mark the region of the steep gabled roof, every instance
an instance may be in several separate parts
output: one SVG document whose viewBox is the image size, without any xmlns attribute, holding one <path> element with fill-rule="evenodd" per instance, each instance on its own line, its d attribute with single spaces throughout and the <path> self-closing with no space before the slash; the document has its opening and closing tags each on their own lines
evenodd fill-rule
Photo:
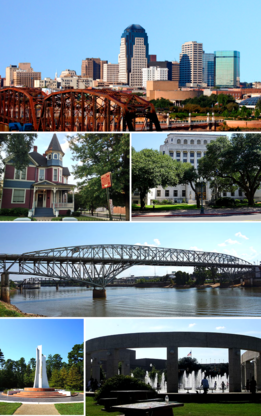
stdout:
<svg viewBox="0 0 261 416">
<path fill-rule="evenodd" d="M 70 176 L 70 173 L 68 168 L 67 167 L 63 167 L 63 176 Z"/>
<path fill-rule="evenodd" d="M 63 153 L 64 156 L 64 153 L 61 147 L 57 137 L 56 134 L 54 134 L 47 150 L 47 152 L 50 151 L 58 151 Z"/>
<path fill-rule="evenodd" d="M 29 157 L 30 155 L 32 159 L 40 166 L 47 166 L 47 158 L 37 152 L 31 152 L 30 154 L 29 152 Z"/>
</svg>

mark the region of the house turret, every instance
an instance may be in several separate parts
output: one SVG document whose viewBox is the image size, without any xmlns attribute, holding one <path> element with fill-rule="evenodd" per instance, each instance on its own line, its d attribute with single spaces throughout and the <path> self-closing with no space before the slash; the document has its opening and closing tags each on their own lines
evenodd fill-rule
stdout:
<svg viewBox="0 0 261 416">
<path fill-rule="evenodd" d="M 61 147 L 57 137 L 56 134 L 54 134 L 48 148 L 45 153 L 45 154 L 47 158 L 47 166 L 58 166 L 63 167 L 63 157 L 65 153 L 63 151 Z"/>
</svg>

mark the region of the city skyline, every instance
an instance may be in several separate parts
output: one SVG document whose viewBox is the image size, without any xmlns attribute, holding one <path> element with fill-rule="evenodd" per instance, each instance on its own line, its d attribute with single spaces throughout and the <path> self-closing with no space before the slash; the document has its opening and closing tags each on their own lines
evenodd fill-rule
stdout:
<svg viewBox="0 0 261 416">
<path fill-rule="evenodd" d="M 46 1 L 46 6 L 39 15 L 37 4 L 31 4 L 27 12 L 27 16 L 30 21 L 29 30 L 21 36 L 22 20 L 20 20 L 22 4 L 15 0 L 12 11 L 6 5 L 2 5 L 2 11 L 5 16 L 2 26 L 3 33 L 9 33 L 2 48 L 3 59 L 0 68 L 0 75 L 5 78 L 5 67 L 23 62 L 30 62 L 35 71 L 42 71 L 42 78 L 53 77 L 56 72 L 60 73 L 67 68 L 73 69 L 80 75 L 81 61 L 87 57 L 97 57 L 112 63 L 117 63 L 122 32 L 131 24 L 139 24 L 145 29 L 149 39 L 149 54 L 156 54 L 158 60 L 178 61 L 182 43 L 192 40 L 203 43 L 203 50 L 207 53 L 222 50 L 238 50 L 241 54 L 241 81 L 259 81 L 259 75 L 258 71 L 260 59 L 256 53 L 257 44 L 247 29 L 243 13 L 223 0 L 220 2 L 218 10 L 214 5 L 208 5 L 202 0 L 195 4 L 189 1 L 189 13 L 185 14 L 181 4 L 173 4 L 168 1 L 158 4 L 155 0 L 151 1 L 149 10 L 146 3 L 141 3 L 134 0 L 132 9 L 116 0 L 108 4 L 102 1 L 102 7 L 99 13 L 99 37 L 95 36 L 95 41 L 85 43 L 82 39 L 82 27 L 86 28 L 84 32 L 86 39 L 91 39 L 97 28 L 96 23 L 97 10 L 94 5 L 81 2 L 81 14 L 78 8 L 68 7 L 69 2 L 63 2 L 63 6 Z M 44 22 L 48 20 L 48 25 L 55 25 L 56 33 L 54 42 L 52 31 L 46 31 L 41 39 L 37 36 L 31 36 L 34 32 L 39 33 L 39 19 Z M 226 31 L 213 30 L 213 20 L 219 23 L 222 18 L 223 27 L 231 28 L 231 23 L 237 30 L 229 30 L 229 38 Z M 77 24 L 73 28 L 74 37 L 69 30 L 64 32 L 63 27 L 71 27 L 71 23 L 77 15 Z M 251 29 L 258 21 L 258 13 L 251 15 Z M 15 20 L 16 24 L 11 33 L 8 29 L 10 19 Z M 252 0 L 248 5 L 253 8 L 260 5 L 256 0 Z M 116 23 L 110 24 L 110 16 L 115 19 Z M 63 33 L 62 40 L 59 45 L 59 33 Z M 155 23 L 160 21 L 165 22 L 161 26 Z M 50 16 L 48 4 L 53 9 Z M 204 24 L 197 24 L 200 18 Z M 88 25 L 84 24 L 88 16 Z M 106 34 L 110 28 L 110 37 Z M 177 18 L 183 14 L 184 19 Z M 46 60 L 46 50 L 48 55 Z"/>
</svg>

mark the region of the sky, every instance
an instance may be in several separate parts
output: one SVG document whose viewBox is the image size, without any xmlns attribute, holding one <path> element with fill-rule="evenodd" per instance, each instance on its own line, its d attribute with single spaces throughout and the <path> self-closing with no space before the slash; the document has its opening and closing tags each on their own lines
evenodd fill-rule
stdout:
<svg viewBox="0 0 261 416">
<path fill-rule="evenodd" d="M 98 5 L 94 2 L 83 0 L 79 0 L 74 3 L 68 0 L 36 2 L 32 0 L 13 0 L 12 3 L 2 1 L 1 8 L 1 23 L 0 32 L 2 41 L 1 46 L 0 76 L 5 77 L 5 68 L 10 65 L 16 65 L 20 62 L 30 62 L 34 70 L 42 72 L 42 77 L 54 77 L 57 70 L 59 76 L 62 70 L 73 69 L 79 74 L 81 70 L 81 61 L 87 57 L 98 57 L 112 63 L 117 63 L 122 33 L 130 24 L 139 24 L 146 30 L 149 41 L 149 54 L 156 54 L 159 60 L 179 60 L 182 43 L 189 41 L 195 41 L 203 43 L 203 50 L 208 53 L 220 50 L 236 50 L 241 52 L 241 81 L 260 81 L 260 69 L 261 57 L 259 53 L 259 38 L 256 34 L 260 24 L 260 10 L 261 6 L 259 0 L 250 0 L 245 4 L 240 5 L 237 0 L 221 0 L 217 3 L 204 0 L 180 2 L 169 0 L 134 0 L 130 1 L 114 0 L 101 0 Z"/>
<path fill-rule="evenodd" d="M 149 149 L 160 150 L 160 145 L 163 145 L 165 140 L 166 139 L 168 134 L 164 133 L 132 133 L 131 136 L 131 145 L 137 152 L 142 150 L 143 149 L 147 148 Z M 223 132 L 219 135 L 225 135 L 229 138 L 231 137 L 231 133 L 223 133 Z M 217 132 L 212 132 L 214 133 L 208 132 L 210 133 L 204 133 L 204 135 L 209 135 L 213 134 L 215 135 L 219 133 Z M 180 133 L 175 133 L 178 137 L 182 137 L 182 133 L 178 132 Z M 193 136 L 197 134 L 196 132 L 192 132 Z M 202 132 L 201 133 L 197 133 L 202 136 Z M 188 134 L 187 132 L 183 134 Z"/>
<path fill-rule="evenodd" d="M 0 332 L 1 336 L 0 343 L 0 347 L 5 359 L 19 360 L 23 356 L 27 362 L 32 358 L 36 358 L 36 349 L 38 345 L 42 345 L 42 351 L 45 356 L 59 354 L 63 359 L 63 361 L 68 362 L 67 356 L 75 344 L 80 344 L 84 341 L 83 328 L 83 319 L 58 319 L 26 318 L 10 319 L 0 319 Z"/>
<path fill-rule="evenodd" d="M 46 249 L 78 245 L 109 244 L 151 245 L 157 247 L 219 252 L 239 257 L 253 264 L 259 264 L 261 260 L 260 231 L 261 223 L 209 223 L 156 223 L 85 223 L 65 224 L 59 223 L 33 223 L 29 224 L 15 223 L 0 223 L 0 253 L 17 254 Z M 122 273 L 119 277 L 134 275 L 138 276 L 163 275 L 177 270 L 192 271 L 192 268 L 153 266 L 135 266 Z"/>
<path fill-rule="evenodd" d="M 233 318 L 222 318 L 217 318 L 152 318 L 143 319 L 141 318 L 90 318 L 85 320 L 85 340 L 103 336 L 120 334 L 146 332 L 170 332 L 174 331 L 187 332 L 204 332 L 225 333 L 245 335 L 261 338 L 261 319 Z M 185 357 L 192 351 L 192 358 L 196 358 L 199 363 L 228 362 L 228 353 L 227 349 L 198 348 L 179 348 L 179 358 Z M 157 358 L 166 359 L 166 348 L 141 348 L 136 350 L 136 358 Z"/>
</svg>

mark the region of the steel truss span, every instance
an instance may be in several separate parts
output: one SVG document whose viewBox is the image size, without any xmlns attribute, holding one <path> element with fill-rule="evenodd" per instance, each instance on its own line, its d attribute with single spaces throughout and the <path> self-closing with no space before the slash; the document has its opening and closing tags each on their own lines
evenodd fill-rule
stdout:
<svg viewBox="0 0 261 416">
<path fill-rule="evenodd" d="M 122 92 L 118 92 L 106 89 L 85 89 L 63 90 L 46 95 L 40 89 L 34 88 L 10 88 L 0 89 L 0 123 L 8 125 L 11 122 L 32 123 L 35 131 L 135 131 L 137 126 L 136 122 L 138 118 L 144 120 L 139 126 L 139 130 L 156 130 L 160 131 L 161 129 L 153 104 L 138 96 Z"/>
<path fill-rule="evenodd" d="M 66 280 L 84 281 L 91 286 L 96 287 L 105 288 L 118 275 L 125 270 L 133 266 L 145 265 L 156 266 L 170 266 L 205 267 L 211 269 L 215 268 L 219 272 L 228 274 L 231 280 L 243 273 L 252 274 L 255 266 L 245 260 L 229 255 L 213 252 L 209 252 L 142 246 L 137 245 L 88 245 L 84 246 L 77 246 L 57 248 L 25 253 L 17 255 L 0 254 L 0 273 L 5 271 L 13 274 L 30 275 L 34 275 L 44 277 L 49 277 Z M 19 269 L 15 271 L 14 268 L 18 263 Z"/>
</svg>

